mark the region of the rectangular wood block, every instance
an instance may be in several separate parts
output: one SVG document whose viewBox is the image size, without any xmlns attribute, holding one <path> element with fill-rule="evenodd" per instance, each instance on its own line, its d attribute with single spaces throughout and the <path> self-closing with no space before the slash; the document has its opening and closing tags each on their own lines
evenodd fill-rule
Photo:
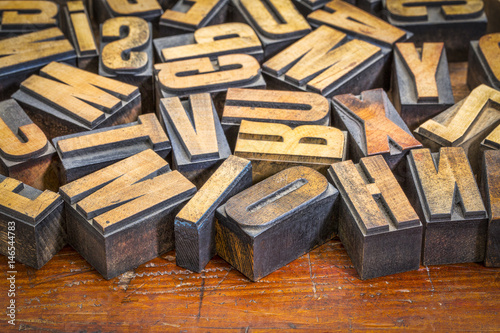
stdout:
<svg viewBox="0 0 500 333">
<path fill-rule="evenodd" d="M 68 241 L 104 278 L 109 279 L 134 268 L 174 248 L 174 218 L 181 208 L 196 192 L 195 186 L 179 173 L 170 169 L 167 162 L 151 150 L 146 150 L 61 187 L 60 192 L 67 204 L 66 208 Z"/>
<path fill-rule="evenodd" d="M 60 195 L 49 190 L 41 191 L 26 185 L 15 179 L 0 175 L 0 253 L 8 257 L 9 261 L 13 261 L 12 256 L 17 261 L 39 270 L 46 263 L 66 244 L 64 208 L 64 203 Z"/>
<path fill-rule="evenodd" d="M 424 226 L 424 238 L 422 250 L 422 264 L 427 265 L 439 265 L 446 264 L 483 261 L 484 257 L 488 215 L 482 201 L 480 193 L 465 153 L 461 147 L 446 147 L 440 149 L 439 153 L 432 154 L 428 149 L 420 149 L 412 150 L 408 156 L 408 168 L 410 174 L 408 178 L 409 186 L 408 195 Z"/>
<path fill-rule="evenodd" d="M 483 170 L 482 185 L 484 202 L 485 202 L 489 217 L 484 264 L 489 267 L 500 267 L 500 153 L 499 149 L 494 151 L 486 151 L 484 155 L 483 164 Z"/>
<path fill-rule="evenodd" d="M 498 90 L 500 89 L 500 32 L 482 36 L 479 40 L 470 42 L 469 57 L 467 77 L 467 83 L 470 89 L 473 89 L 482 84 L 485 84 Z"/>
<path fill-rule="evenodd" d="M 160 4 L 157 0 L 135 0 L 131 1 L 125 0 L 93 0 L 94 14 L 94 18 L 100 23 L 101 23 L 110 18 L 128 16 L 140 17 L 150 22 L 152 21 L 157 23 L 159 18 L 163 14 L 163 10 Z"/>
<path fill-rule="evenodd" d="M 418 217 L 397 181 L 382 156 L 378 155 L 361 159 L 359 164 L 355 164 L 351 161 L 334 164 L 328 171 L 329 180 L 333 182 L 340 192 L 342 199 L 340 205 L 338 221 L 338 234 L 352 261 L 361 279 L 368 279 L 419 269 L 422 240 L 422 225 Z"/>
<path fill-rule="evenodd" d="M 283 171 L 235 195 L 216 211 L 216 253 L 252 281 L 256 281 L 282 267 L 330 239 L 333 235 L 333 224 L 332 215 L 333 207 L 339 192 L 327 181 L 325 177 L 316 171 L 306 167 L 294 167 Z"/>
<path fill-rule="evenodd" d="M 176 260 L 177 265 L 191 270 L 197 272 L 201 272 L 209 261 L 215 254 L 215 210 L 233 196 L 252 185 L 252 166 L 250 161 L 231 155 L 215 172 L 187 204 L 183 208 L 177 215 L 175 219 L 175 238 Z"/>
</svg>

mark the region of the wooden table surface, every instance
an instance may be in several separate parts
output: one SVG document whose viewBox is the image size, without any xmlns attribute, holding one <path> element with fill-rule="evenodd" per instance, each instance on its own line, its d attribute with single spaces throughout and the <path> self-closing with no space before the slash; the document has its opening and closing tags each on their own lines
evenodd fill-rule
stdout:
<svg viewBox="0 0 500 333">
<path fill-rule="evenodd" d="M 68 245 L 39 271 L 16 263 L 16 326 L 8 325 L 6 315 L 0 316 L 0 329 L 48 331 L 53 332 L 84 331 L 90 332 L 131 331 L 231 331 L 252 332 L 282 329 L 286 330 L 299 329 L 310 331 L 416 329 L 428 331 L 500 331 L 500 269 L 487 268 L 478 263 L 437 266 L 421 266 L 419 270 L 365 281 L 360 280 L 342 244 L 337 237 L 256 283 L 251 282 L 219 257 L 215 257 L 200 275 L 176 266 L 174 250 L 114 279 L 106 281 L 76 252 Z M 465 83 L 466 63 L 450 64 L 450 69 L 456 100 L 463 98 L 468 92 Z M 8 303 L 7 258 L 0 255 L 0 265 L 5 273 L 0 282 L 0 303 L 4 312 Z"/>
</svg>

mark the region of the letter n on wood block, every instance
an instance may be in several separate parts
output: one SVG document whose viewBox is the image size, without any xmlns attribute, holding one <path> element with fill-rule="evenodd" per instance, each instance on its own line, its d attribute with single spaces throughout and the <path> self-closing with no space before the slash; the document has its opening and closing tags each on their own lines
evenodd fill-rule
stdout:
<svg viewBox="0 0 500 333">
<path fill-rule="evenodd" d="M 174 97 L 161 100 L 160 111 L 163 124 L 172 142 L 173 156 L 173 167 L 193 182 L 199 188 L 231 153 L 210 95 L 202 94 L 191 95 L 188 100 L 182 102 L 178 97 Z"/>
<path fill-rule="evenodd" d="M 137 87 L 60 63 L 53 62 L 40 70 L 40 75 L 33 75 L 21 83 L 20 89 L 12 97 L 20 103 L 33 121 L 42 129 L 49 139 L 60 136 L 135 121 L 141 109 L 140 93 Z"/>
<path fill-rule="evenodd" d="M 59 17 L 59 5 L 51 1 L 45 1 L 32 0 L 28 1 L 0 1 L 0 14 L 1 18 L 0 27 L 0 38 L 10 37 L 47 28 L 59 27 L 60 20 Z"/>
<path fill-rule="evenodd" d="M 483 261 L 484 257 L 487 225 L 487 214 L 477 185 L 463 149 L 459 147 L 452 147 L 448 148 L 441 148 L 439 153 L 431 154 L 428 149 L 422 149 L 412 150 L 408 156 L 409 182 L 409 196 L 415 209 L 424 225 L 424 239 L 422 251 L 422 261 L 424 265 L 433 265 Z"/>
<path fill-rule="evenodd" d="M 177 171 L 171 172 L 167 162 L 151 150 L 146 150 L 61 187 L 60 192 L 67 204 L 66 214 L 67 222 L 68 241 L 104 278 L 109 279 L 134 268 L 174 248 L 174 218 L 182 207 L 196 192 L 196 187 Z"/>
<path fill-rule="evenodd" d="M 500 31 L 499 33 L 489 34 L 482 37 L 477 41 L 471 41 L 469 51 L 469 61 L 468 66 L 467 81 L 469 88 L 473 89 L 481 84 L 485 84 L 498 90 L 500 90 Z"/>
<path fill-rule="evenodd" d="M 361 279 L 367 279 L 419 269 L 422 238 L 422 226 L 417 215 L 391 171 L 382 157 L 378 155 L 361 159 L 359 164 L 355 165 L 351 160 L 332 165 L 328 172 L 330 178 L 338 189 L 342 198 L 340 206 L 338 221 L 338 234 L 352 261 Z"/>
<path fill-rule="evenodd" d="M 15 179 L 0 175 L 0 253 L 9 257 L 9 242 L 15 241 L 15 260 L 39 270 L 46 263 L 66 244 L 65 237 L 64 203 L 60 195 L 49 190 L 41 191 L 26 185 Z"/>
<path fill-rule="evenodd" d="M 175 218 L 175 238 L 176 260 L 177 265 L 191 270 L 197 272 L 203 270 L 211 258 L 215 255 L 214 228 L 215 210 L 233 196 L 252 185 L 252 167 L 250 161 L 232 155 L 226 160 L 222 164 L 187 204 L 183 208 Z"/>
<path fill-rule="evenodd" d="M 394 59 L 394 68 L 392 80 L 392 88 L 394 105 L 407 125 L 412 130 L 416 129 L 420 124 L 444 110 L 450 107 L 454 104 L 454 99 L 448 69 L 448 64 L 443 43 L 424 43 L 422 48 L 417 50 L 414 43 L 396 43 Z"/>
<path fill-rule="evenodd" d="M 215 238 L 217 254 L 252 281 L 256 281 L 282 267 L 330 239 L 333 235 L 332 210 L 339 192 L 329 183 L 324 176 L 312 169 L 305 167 L 294 167 L 283 171 L 235 195 L 216 211 L 216 229 Z"/>
<path fill-rule="evenodd" d="M 487 235 L 485 259 L 484 262 L 486 266 L 493 267 L 500 267 L 500 151 L 496 150 L 497 151 L 486 151 L 484 155 L 483 164 L 483 174 L 482 178 L 483 182 L 483 196 L 489 215 L 489 219 Z"/>
<path fill-rule="evenodd" d="M 131 1 L 127 0 L 93 0 L 94 8 L 94 17 L 101 23 L 110 18 L 125 16 L 129 16 L 140 17 L 148 21 L 152 21 L 157 20 L 164 13 L 162 8 L 157 0 L 135 0 Z"/>
<path fill-rule="evenodd" d="M 287 125 L 276 123 L 253 122 L 242 119 L 234 154 L 252 161 L 253 173 L 253 181 L 257 182 L 287 168 L 294 166 L 305 166 L 310 167 L 325 174 L 328 167 L 333 163 L 345 160 L 347 149 L 347 133 L 333 127 L 317 125 L 302 125 L 293 129 Z"/>
</svg>

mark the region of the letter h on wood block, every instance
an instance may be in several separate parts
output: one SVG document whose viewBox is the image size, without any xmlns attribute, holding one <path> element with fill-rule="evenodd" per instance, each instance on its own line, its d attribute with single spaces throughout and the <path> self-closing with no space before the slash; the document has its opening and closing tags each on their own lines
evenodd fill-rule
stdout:
<svg viewBox="0 0 500 333">
<path fill-rule="evenodd" d="M 294 167 L 283 171 L 235 195 L 216 211 L 216 231 L 215 238 L 217 254 L 252 281 L 256 281 L 282 267 L 330 239 L 333 235 L 332 210 L 339 192 L 326 179 L 323 175 L 312 169 L 305 167 Z"/>
<path fill-rule="evenodd" d="M 0 253 L 7 256 L 12 256 L 7 249 L 11 246 L 8 241 L 15 242 L 15 260 L 39 270 L 66 244 L 65 235 L 64 203 L 60 195 L 49 190 L 41 191 L 26 185 L 17 180 L 0 175 L 0 235 Z"/>
<path fill-rule="evenodd" d="M 487 267 L 500 267 L 500 151 L 496 150 L 497 151 L 486 151 L 484 155 L 482 181 L 483 196 L 489 216 L 486 246 L 485 258 L 484 262 Z"/>
<path fill-rule="evenodd" d="M 498 33 L 490 34 L 483 36 L 477 41 L 470 41 L 469 58 L 467 78 L 467 82 L 470 89 L 473 89 L 481 84 L 485 84 L 498 90 L 500 90 L 500 32 Z M 500 17 L 496 19 L 500 21 Z"/>
<path fill-rule="evenodd" d="M 338 189 L 342 198 L 339 210 L 338 223 L 338 234 L 352 261 L 361 279 L 368 279 L 417 269 L 419 268 L 422 238 L 422 226 L 418 217 L 382 156 L 378 155 L 361 159 L 359 164 L 355 165 L 351 160 L 332 165 L 328 172 L 328 176 Z"/>
<path fill-rule="evenodd" d="M 408 156 L 408 167 L 410 174 L 408 178 L 410 199 L 424 226 L 424 239 L 422 251 L 422 260 L 424 265 L 434 265 L 482 261 L 484 257 L 487 222 L 487 214 L 477 185 L 463 149 L 459 147 L 440 148 L 440 152 L 432 155 L 428 149 L 422 149 L 412 150 Z"/>
<path fill-rule="evenodd" d="M 196 192 L 196 187 L 177 171 L 171 171 L 167 162 L 151 150 L 146 150 L 61 187 L 60 192 L 67 204 L 66 210 L 68 241 L 104 278 L 109 279 L 134 268 L 174 248 L 174 218 L 182 207 Z"/>
</svg>

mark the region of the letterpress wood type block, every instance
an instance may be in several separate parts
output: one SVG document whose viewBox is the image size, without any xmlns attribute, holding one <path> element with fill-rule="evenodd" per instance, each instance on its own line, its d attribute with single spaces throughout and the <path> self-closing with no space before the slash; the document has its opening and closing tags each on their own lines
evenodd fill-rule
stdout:
<svg viewBox="0 0 500 333">
<path fill-rule="evenodd" d="M 483 183 L 483 197 L 485 202 L 489 217 L 484 264 L 489 267 L 500 267 L 500 151 L 497 150 L 493 151 L 486 151 L 484 155 L 483 164 L 483 175 L 482 179 Z"/>
<path fill-rule="evenodd" d="M 499 33 L 489 34 L 482 37 L 477 41 L 471 41 L 470 43 L 467 81 L 469 88 L 473 89 L 481 84 L 485 84 L 494 88 L 500 91 L 500 31 Z"/>
<path fill-rule="evenodd" d="M 152 149 L 164 159 L 170 153 L 171 149 L 170 143 L 160 123 L 154 114 L 139 115 L 137 122 L 135 122 L 83 132 L 55 138 L 53 141 L 62 164 L 62 182 L 67 183 L 87 175 L 103 168 L 109 165 L 147 149 Z"/>
<path fill-rule="evenodd" d="M 297 8 L 302 14 L 302 15 L 306 16 L 313 11 L 314 11 L 321 8 L 331 0 L 293 0 Z"/>
<path fill-rule="evenodd" d="M 287 168 L 294 166 L 307 166 L 325 174 L 329 166 L 333 163 L 345 160 L 347 149 L 347 133 L 333 127 L 317 125 L 304 125 L 292 128 L 284 124 L 257 122 L 242 120 L 235 149 L 234 154 L 252 161 L 253 173 L 253 181 L 257 182 Z"/>
<path fill-rule="evenodd" d="M 20 103 L 30 117 L 44 132 L 50 140 L 56 137 L 99 128 L 135 121 L 141 109 L 140 93 L 137 87 L 76 68 L 62 63 L 52 62 L 40 70 L 40 75 L 33 75 L 21 83 L 20 89 L 12 97 Z"/>
<path fill-rule="evenodd" d="M 356 2 L 356 6 L 369 13 L 379 16 L 383 9 L 383 5 L 382 0 L 357 0 Z"/>
<path fill-rule="evenodd" d="M 227 93 L 221 123 L 232 151 L 234 150 L 241 121 L 243 120 L 277 123 L 281 123 L 293 127 L 304 125 L 319 125 L 330 126 L 330 112 L 328 100 L 322 96 L 314 93 L 270 90 L 230 88 Z"/>
<path fill-rule="evenodd" d="M 294 167 L 283 171 L 235 195 L 216 211 L 216 229 L 215 233 L 216 251 L 218 255 L 251 280 L 256 281 L 282 267 L 330 239 L 333 235 L 333 227 L 332 212 L 338 193 L 334 186 L 327 181 L 325 177 L 316 171 L 306 167 Z"/>
<path fill-rule="evenodd" d="M 101 23 L 110 18 L 125 16 L 131 16 L 140 17 L 148 21 L 152 21 L 157 22 L 159 18 L 163 13 L 163 9 L 157 0 L 135 0 L 131 1 L 127 0 L 93 0 L 94 13 L 94 17 Z"/>
<path fill-rule="evenodd" d="M 215 210 L 233 196 L 252 185 L 252 169 L 251 162 L 249 161 L 232 155 L 222 164 L 203 186 L 177 215 L 175 219 L 175 237 L 176 259 L 177 265 L 191 270 L 197 272 L 203 270 L 208 262 L 215 254 L 215 228 L 214 224 L 215 216 Z"/>
<path fill-rule="evenodd" d="M 18 1 L 0 1 L 0 38 L 12 37 L 26 33 L 49 28 L 59 27 L 60 22 L 59 13 L 59 5 L 51 1 L 34 0 Z"/>
<path fill-rule="evenodd" d="M 434 265 L 483 261 L 484 257 L 488 216 L 473 174 L 463 149 L 459 147 L 446 147 L 440 149 L 439 153 L 432 154 L 428 149 L 420 149 L 412 150 L 408 156 L 409 182 L 409 187 L 408 195 L 424 226 L 424 238 L 422 252 L 422 264 L 427 265 Z"/>
<path fill-rule="evenodd" d="M 124 272 L 132 269 L 174 248 L 174 218 L 181 208 L 196 192 L 196 187 L 177 171 L 171 171 L 167 162 L 151 150 L 146 150 L 61 187 L 60 192 L 66 202 L 68 242 L 76 250 L 106 279 L 110 279 Z"/>
<path fill-rule="evenodd" d="M 481 146 L 487 149 L 493 149 L 497 150 L 500 149 L 500 126 L 498 126 L 482 141 Z"/>
<path fill-rule="evenodd" d="M 14 242 L 15 252 L 15 260 L 39 270 L 46 263 L 66 244 L 64 209 L 64 203 L 60 195 L 49 190 L 42 191 L 26 185 L 15 179 L 0 175 L 0 235 L 0 253 L 9 257 L 13 256 L 10 242 Z"/>
<path fill-rule="evenodd" d="M 389 23 L 396 26 L 415 33 L 411 41 L 419 45 L 425 42 L 444 42 L 448 55 L 449 61 L 463 61 L 467 60 L 468 49 L 470 40 L 477 40 L 486 33 L 486 29 L 487 21 L 482 0 L 467 0 L 459 2 L 452 0 L 386 0 L 385 3 Z"/>
<path fill-rule="evenodd" d="M 264 50 L 264 58 L 268 59 L 287 46 L 310 32 L 311 28 L 305 19 L 295 7 L 291 0 L 232 0 L 232 3 L 235 8 L 235 12 L 237 16 L 237 20 L 245 22 L 252 26 L 262 43 Z"/>
<path fill-rule="evenodd" d="M 417 50 L 414 43 L 397 43 L 394 56 L 394 67 L 392 79 L 392 99 L 396 108 L 405 122 L 411 130 L 416 129 L 420 124 L 453 105 L 454 100 L 448 68 L 448 64 L 443 43 L 424 43 L 422 48 Z"/>
<path fill-rule="evenodd" d="M 488 19 L 488 23 L 487 32 L 490 33 L 496 32 L 500 32 L 500 20 L 498 19 L 500 16 L 500 0 L 484 0 L 484 8 L 486 15 Z"/>
<path fill-rule="evenodd" d="M 182 101 L 177 97 L 168 98 L 160 100 L 160 118 L 172 142 L 173 158 L 173 167 L 194 183 L 199 188 L 231 153 L 214 106 L 209 93 L 189 95 L 189 100 Z"/>
</svg>

